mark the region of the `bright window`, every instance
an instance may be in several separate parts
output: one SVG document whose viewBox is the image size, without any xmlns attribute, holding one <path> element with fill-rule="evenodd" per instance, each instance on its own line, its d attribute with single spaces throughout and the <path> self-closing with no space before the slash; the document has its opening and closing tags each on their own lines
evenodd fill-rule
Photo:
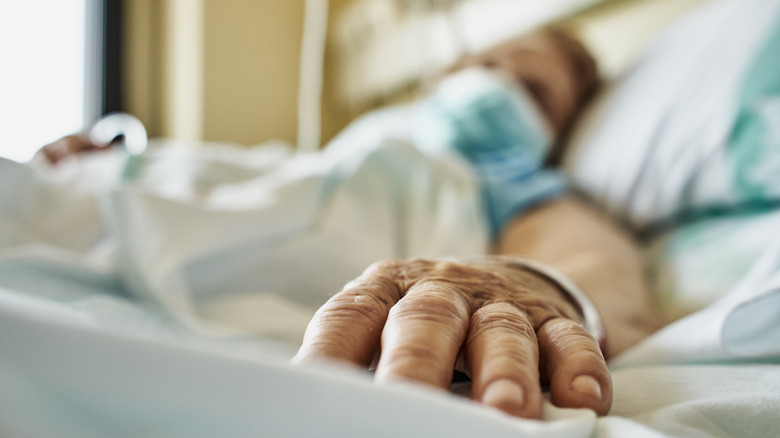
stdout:
<svg viewBox="0 0 780 438">
<path fill-rule="evenodd" d="M 0 156 L 20 161 L 28 160 L 39 147 L 64 135 L 81 130 L 85 124 L 85 106 L 86 0 L 18 0 L 0 2 L 0 87 Z"/>
</svg>

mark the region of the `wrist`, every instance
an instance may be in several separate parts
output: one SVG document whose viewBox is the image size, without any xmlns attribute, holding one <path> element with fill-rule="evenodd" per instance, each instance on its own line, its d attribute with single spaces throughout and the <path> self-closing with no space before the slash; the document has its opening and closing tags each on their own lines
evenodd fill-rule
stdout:
<svg viewBox="0 0 780 438">
<path fill-rule="evenodd" d="M 557 289 L 575 309 L 579 315 L 583 326 L 593 337 L 598 343 L 603 355 L 607 358 L 607 340 L 605 327 L 599 311 L 593 302 L 575 282 L 559 271 L 548 266 L 522 258 L 513 256 L 494 256 L 517 269 L 521 269 L 532 272 L 537 275 L 542 277 L 550 283 L 554 284 Z"/>
</svg>

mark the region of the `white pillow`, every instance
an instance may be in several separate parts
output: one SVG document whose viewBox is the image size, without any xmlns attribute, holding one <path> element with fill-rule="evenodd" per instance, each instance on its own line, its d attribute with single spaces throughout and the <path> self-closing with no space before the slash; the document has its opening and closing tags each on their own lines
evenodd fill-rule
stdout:
<svg viewBox="0 0 780 438">
<path fill-rule="evenodd" d="M 563 167 L 575 186 L 616 216 L 639 228 L 670 218 L 684 210 L 733 203 L 736 198 L 732 165 L 726 146 L 734 121 L 737 99 L 745 72 L 773 26 L 780 7 L 780 0 L 716 0 L 688 14 L 668 29 L 637 64 L 622 77 L 605 89 L 585 114 L 575 130 L 564 158 Z"/>
</svg>

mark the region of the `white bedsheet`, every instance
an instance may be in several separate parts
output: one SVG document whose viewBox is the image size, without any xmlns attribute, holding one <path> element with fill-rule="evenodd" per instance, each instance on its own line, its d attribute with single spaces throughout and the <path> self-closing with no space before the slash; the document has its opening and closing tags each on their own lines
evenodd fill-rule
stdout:
<svg viewBox="0 0 780 438">
<path fill-rule="evenodd" d="M 678 436 L 775 436 L 780 427 L 780 367 L 778 245 L 771 246 L 742 285 L 719 303 L 672 325 L 614 362 L 615 401 L 611 416 L 598 419 L 588 410 L 561 410 L 547 405 L 543 422 L 514 419 L 456 396 L 422 388 L 376 386 L 359 370 L 291 368 L 285 364 L 312 309 L 374 258 L 471 254 L 486 250 L 485 225 L 477 215 L 474 182 L 458 161 L 447 157 L 426 157 L 399 142 L 367 142 L 363 151 L 334 147 L 327 157 L 290 159 L 283 150 L 183 150 L 174 147 L 148 160 L 137 186 L 111 189 L 119 164 L 112 155 L 79 163 L 52 175 L 12 162 L 0 161 L 0 243 L 0 436 L 60 437 L 145 436 L 187 437 L 208 436 L 469 436 L 635 437 Z"/>
<path fill-rule="evenodd" d="M 6 285 L 19 269 L 35 269 L 108 285 L 116 295 L 128 294 L 193 330 L 216 331 L 203 320 L 218 318 L 223 311 L 256 304 L 258 291 L 269 293 L 264 304 L 283 296 L 287 310 L 316 308 L 372 262 L 385 258 L 457 256 L 485 253 L 488 244 L 487 227 L 480 213 L 477 187 L 467 167 L 456 156 L 426 155 L 412 147 L 356 124 L 324 153 L 292 156 L 289 148 L 280 145 L 247 150 L 226 146 L 194 147 L 168 144 L 145 157 L 136 181 L 120 186 L 116 181 L 123 157 L 118 153 L 91 157 L 68 163 L 61 169 L 36 168 L 5 160 L 0 162 L 0 186 L 11 188 L 0 193 L 0 269 L 8 269 Z"/>
</svg>

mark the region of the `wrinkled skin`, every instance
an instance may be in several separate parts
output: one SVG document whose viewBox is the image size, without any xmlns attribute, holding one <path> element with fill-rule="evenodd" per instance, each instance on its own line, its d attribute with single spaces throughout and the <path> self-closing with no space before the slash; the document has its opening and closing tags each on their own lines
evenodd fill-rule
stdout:
<svg viewBox="0 0 780 438">
<path fill-rule="evenodd" d="M 469 57 L 454 68 L 455 70 L 468 66 L 479 65 L 500 71 L 527 89 L 541 109 L 554 132 L 559 136 L 565 133 L 599 84 L 597 64 L 582 44 L 567 33 L 558 29 L 549 28 L 541 30 L 501 45 L 476 56 Z"/>
<path fill-rule="evenodd" d="M 293 361 L 303 363 L 326 359 L 342 361 L 368 367 L 378 355 L 376 380 L 384 382 L 400 379 L 415 381 L 441 388 L 448 388 L 455 366 L 462 367 L 473 379 L 472 398 L 516 416 L 539 419 L 542 405 L 542 384 L 549 384 L 553 404 L 563 407 L 586 407 L 604 415 L 610 408 L 612 395 L 611 380 L 597 342 L 581 327 L 579 315 L 556 286 L 536 274 L 513 265 L 509 259 L 487 258 L 459 263 L 422 260 L 377 262 L 346 286 L 318 311 L 307 330 L 303 345 Z M 527 89 L 536 101 L 557 137 L 562 137 L 598 83 L 595 62 L 580 43 L 560 31 L 547 29 L 468 59 L 455 68 L 481 64 L 502 71 Z M 67 136 L 38 151 L 50 163 L 55 164 L 70 156 L 104 149 L 79 136 Z"/>
<path fill-rule="evenodd" d="M 473 382 L 471 398 L 515 416 L 538 419 L 541 415 L 542 393 L 540 382 L 549 382 L 553 404 L 564 407 L 588 407 L 603 415 L 610 409 L 612 391 L 610 376 L 597 342 L 580 324 L 580 316 L 561 291 L 545 278 L 513 264 L 512 259 L 495 256 L 458 263 L 426 260 L 389 260 L 375 263 L 321 307 L 307 328 L 303 344 L 293 362 L 300 363 L 327 359 L 343 361 L 366 368 L 379 353 L 375 377 L 377 381 L 409 380 L 448 389 L 459 355 Z"/>
<path fill-rule="evenodd" d="M 375 378 L 381 382 L 404 379 L 444 388 L 449 386 L 454 368 L 462 363 L 473 382 L 471 398 L 512 415 L 529 418 L 540 418 L 542 403 L 542 384 L 549 383 L 553 404 L 563 407 L 585 407 L 605 415 L 610 408 L 612 395 L 611 380 L 598 344 L 580 325 L 580 316 L 555 285 L 534 273 L 513 265 L 510 258 L 486 257 L 459 263 L 418 260 L 402 261 L 392 260 L 376 263 L 350 283 L 319 310 L 307 329 L 303 345 L 294 361 L 299 363 L 328 358 L 367 367 L 379 355 Z M 596 64 L 581 44 L 565 33 L 554 29 L 546 29 L 465 60 L 453 69 L 479 65 L 499 70 L 527 89 L 541 109 L 556 137 L 561 138 L 598 84 Z"/>
<path fill-rule="evenodd" d="M 42 157 L 50 164 L 57 164 L 68 157 L 78 155 L 89 152 L 94 152 L 103 150 L 107 150 L 110 146 L 99 146 L 93 143 L 81 135 L 68 135 L 42 147 L 36 154 Z"/>
</svg>

